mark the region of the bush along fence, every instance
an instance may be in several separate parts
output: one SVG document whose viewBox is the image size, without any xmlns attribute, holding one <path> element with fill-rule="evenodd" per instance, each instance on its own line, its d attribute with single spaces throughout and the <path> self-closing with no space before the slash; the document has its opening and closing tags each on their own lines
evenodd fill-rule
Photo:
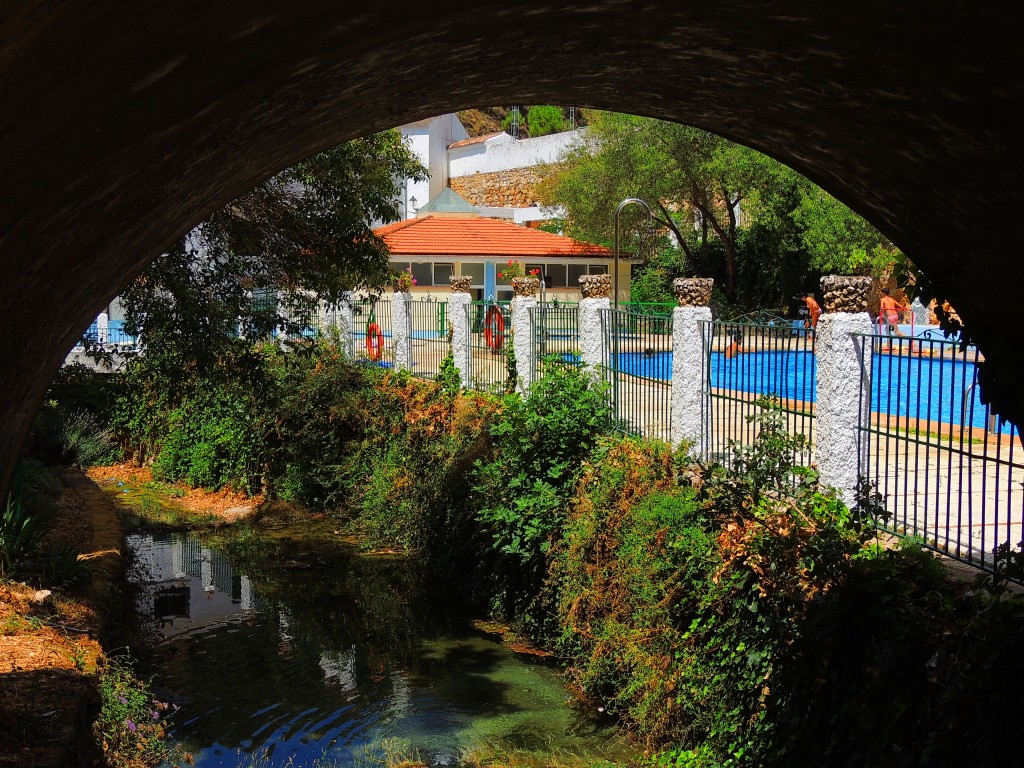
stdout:
<svg viewBox="0 0 1024 768">
<path fill-rule="evenodd" d="M 426 378 L 435 377 L 449 352 L 464 384 L 473 389 L 527 392 L 546 366 L 582 366 L 607 382 L 613 421 L 621 432 L 687 445 L 698 458 L 731 464 L 735 445 L 751 445 L 757 436 L 757 418 L 769 403 L 780 409 L 786 432 L 806 438 L 793 444 L 793 464 L 815 466 L 824 484 L 836 488 L 845 502 L 854 505 L 869 481 L 881 505 L 895 513 L 887 525 L 893 533 L 921 538 L 928 545 L 989 571 L 999 567 L 996 548 L 1006 553 L 1024 537 L 1024 457 L 1018 431 L 979 403 L 976 379 L 977 351 L 935 338 L 909 338 L 879 334 L 866 309 L 871 278 L 831 276 L 822 278 L 825 311 L 814 329 L 793 323 L 722 322 L 711 317 L 711 279 L 681 278 L 673 283 L 678 305 L 669 313 L 630 306 L 612 309 L 609 275 L 582 276 L 579 305 L 538 304 L 539 281 L 532 277 L 515 278 L 511 304 L 472 302 L 467 277 L 451 277 L 452 293 L 447 302 L 418 301 L 405 291 L 370 302 L 344 301 L 332 310 L 345 347 L 361 357 Z"/>
</svg>

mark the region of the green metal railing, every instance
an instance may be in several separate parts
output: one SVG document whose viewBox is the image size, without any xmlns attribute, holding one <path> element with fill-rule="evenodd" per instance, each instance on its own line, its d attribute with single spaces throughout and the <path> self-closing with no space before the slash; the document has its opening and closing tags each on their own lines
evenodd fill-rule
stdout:
<svg viewBox="0 0 1024 768">
<path fill-rule="evenodd" d="M 424 378 L 434 378 L 440 369 L 440 363 L 450 350 L 450 336 L 447 318 L 447 303 L 427 300 L 413 300 L 408 303 L 410 320 L 410 347 L 411 365 L 413 373 Z"/>
<path fill-rule="evenodd" d="M 356 357 L 386 364 L 394 361 L 392 334 L 391 296 L 380 296 L 354 301 L 353 306 L 354 332 Z M 368 329 L 373 331 L 368 340 Z"/>
<path fill-rule="evenodd" d="M 465 383 L 467 387 L 488 391 L 501 390 L 504 386 L 508 375 L 507 368 L 507 349 L 511 342 L 511 323 L 510 306 L 508 302 L 496 302 L 476 301 L 469 304 L 470 346 L 470 380 Z"/>
<path fill-rule="evenodd" d="M 813 460 L 815 413 L 816 365 L 814 330 L 808 330 L 798 334 L 765 324 L 711 321 L 702 324 L 705 352 L 706 412 L 711 456 L 728 464 L 733 459 L 732 444 L 750 445 L 755 442 L 760 426 L 753 417 L 764 412 L 763 398 L 769 398 L 777 404 L 790 434 L 802 434 L 809 440 L 806 449 L 793 455 L 794 464 L 808 467 Z"/>
<path fill-rule="evenodd" d="M 614 419 L 620 430 L 629 434 L 669 441 L 671 437 L 671 393 L 672 315 L 644 315 L 625 309 L 602 311 L 601 318 L 605 357 L 603 371 L 609 387 Z"/>
<path fill-rule="evenodd" d="M 569 365 L 576 366 L 580 364 L 578 308 L 575 304 L 570 306 L 546 304 L 532 308 L 530 312 L 531 334 L 534 351 L 536 376 L 542 375 L 546 366 L 553 365 Z"/>
</svg>

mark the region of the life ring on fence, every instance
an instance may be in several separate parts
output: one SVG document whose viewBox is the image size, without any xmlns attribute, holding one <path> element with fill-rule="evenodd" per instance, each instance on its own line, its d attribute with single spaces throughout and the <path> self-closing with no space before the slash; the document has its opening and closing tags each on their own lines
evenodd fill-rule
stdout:
<svg viewBox="0 0 1024 768">
<path fill-rule="evenodd" d="M 380 326 L 375 322 L 370 322 L 367 327 L 365 343 L 367 354 L 370 360 L 379 361 L 381 358 L 384 345 L 384 338 Z"/>
<path fill-rule="evenodd" d="M 483 332 L 486 345 L 489 349 L 495 352 L 500 351 L 504 342 L 505 320 L 501 310 L 496 304 L 489 307 L 485 316 Z"/>
</svg>

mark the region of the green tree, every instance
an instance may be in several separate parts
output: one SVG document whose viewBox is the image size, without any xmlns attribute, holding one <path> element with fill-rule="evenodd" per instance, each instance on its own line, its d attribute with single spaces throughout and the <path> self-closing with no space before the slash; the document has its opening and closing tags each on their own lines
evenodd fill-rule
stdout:
<svg viewBox="0 0 1024 768">
<path fill-rule="evenodd" d="M 595 113 L 590 116 L 590 140 L 580 143 L 540 186 L 545 204 L 562 206 L 567 212 L 565 227 L 570 234 L 587 240 L 611 241 L 614 209 L 623 198 L 637 196 L 651 203 L 658 224 L 685 259 L 670 259 L 683 273 L 714 277 L 732 304 L 742 296 L 745 281 L 758 294 L 765 294 L 765 281 L 749 280 L 754 266 L 743 262 L 763 258 L 769 247 L 804 266 L 847 272 L 877 263 L 861 257 L 861 251 L 877 259 L 888 245 L 880 235 L 838 202 L 829 207 L 824 204 L 823 192 L 791 169 L 751 149 L 693 127 L 616 113 Z M 619 230 L 629 231 L 642 220 L 643 212 L 635 206 L 623 210 Z M 835 250 L 835 228 L 847 221 L 843 249 Z M 783 269 L 786 286 L 801 282 L 792 269 Z M 664 264 L 656 264 L 664 278 L 672 279 Z M 809 250 L 817 259 L 806 257 Z"/>
<path fill-rule="evenodd" d="M 562 132 L 570 128 L 561 107 L 546 105 L 529 106 L 526 120 L 531 138 Z"/>
<path fill-rule="evenodd" d="M 359 286 L 378 287 L 388 282 L 388 255 L 383 241 L 372 232 L 373 221 L 394 221 L 399 217 L 397 178 L 425 178 L 426 173 L 395 131 L 388 131 L 346 143 L 314 156 L 272 177 L 216 213 L 156 259 L 122 294 L 128 332 L 139 335 L 146 347 L 145 366 L 166 379 L 182 378 L 187 371 L 205 374 L 249 348 L 248 339 L 264 336 L 275 327 L 287 329 L 296 310 L 308 305 L 313 295 L 332 303 L 345 291 Z"/>
<path fill-rule="evenodd" d="M 810 257 L 812 266 L 819 271 L 881 275 L 902 259 L 900 252 L 874 227 L 842 203 L 820 188 L 808 182 L 801 187 L 799 203 L 791 214 L 801 230 L 801 240 Z"/>
<path fill-rule="evenodd" d="M 160 453 L 176 428 L 195 444 L 178 444 L 177 458 L 168 456 L 168 474 L 216 476 L 216 482 L 236 481 L 220 462 L 223 445 L 245 443 L 250 435 L 271 436 L 276 428 L 274 408 L 282 388 L 266 358 L 274 351 L 256 344 L 277 327 L 292 336 L 303 322 L 299 314 L 316 299 L 335 302 L 343 291 L 361 286 L 380 287 L 388 281 L 388 255 L 384 242 L 372 232 L 373 222 L 397 220 L 398 180 L 406 177 L 425 178 L 426 172 L 394 130 L 339 145 L 285 170 L 218 211 L 158 258 L 121 294 L 128 332 L 140 337 L 145 352 L 129 362 L 125 389 L 114 421 L 124 441 L 139 458 Z M 265 451 L 246 457 L 244 485 L 264 473 Z"/>
</svg>

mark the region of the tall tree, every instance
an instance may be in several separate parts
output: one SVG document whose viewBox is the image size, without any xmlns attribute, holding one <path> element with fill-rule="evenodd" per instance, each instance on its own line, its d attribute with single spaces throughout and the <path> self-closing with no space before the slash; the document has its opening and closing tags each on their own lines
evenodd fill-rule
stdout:
<svg viewBox="0 0 1024 768">
<path fill-rule="evenodd" d="M 590 133 L 540 187 L 545 203 L 562 207 L 567 211 L 566 230 L 578 237 L 609 242 L 613 226 L 612 212 L 623 198 L 639 196 L 651 204 L 658 224 L 672 235 L 673 244 L 683 252 L 688 273 L 716 278 L 730 302 L 736 302 L 743 230 L 758 232 L 760 239 L 781 244 L 780 252 L 793 253 L 795 246 L 809 252 L 814 267 L 844 271 L 875 264 L 862 253 L 879 257 L 886 243 L 867 223 L 789 168 L 753 150 L 707 132 L 689 126 L 615 113 L 590 114 Z M 624 226 L 628 229 L 642 213 L 635 207 L 623 211 Z M 837 238 L 841 229 L 847 233 L 844 240 Z"/>
<path fill-rule="evenodd" d="M 351 141 L 303 161 L 269 179 L 219 211 L 159 257 L 122 294 L 128 332 L 139 335 L 148 350 L 142 358 L 154 374 L 194 371 L 205 373 L 248 346 L 242 339 L 288 325 L 290 309 L 311 294 L 335 302 L 343 291 L 360 286 L 379 287 L 388 280 L 386 245 L 372 231 L 373 222 L 398 220 L 398 180 L 426 177 L 426 171 L 393 130 Z M 260 297 L 281 294 L 285 302 L 260 301 Z"/>
</svg>

